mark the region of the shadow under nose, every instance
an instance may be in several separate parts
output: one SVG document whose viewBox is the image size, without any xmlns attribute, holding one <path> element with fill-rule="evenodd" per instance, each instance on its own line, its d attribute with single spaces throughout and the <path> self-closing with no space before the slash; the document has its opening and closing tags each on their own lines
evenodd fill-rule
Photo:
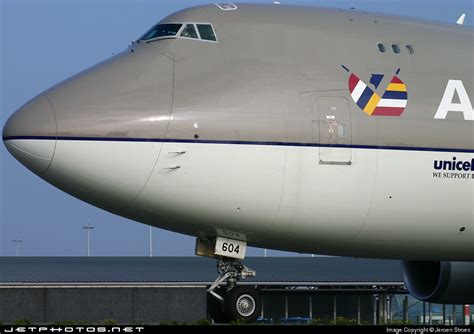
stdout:
<svg viewBox="0 0 474 334">
<path fill-rule="evenodd" d="M 54 153 L 56 141 L 57 126 L 54 111 L 48 99 L 41 95 L 14 113 L 6 123 L 3 130 L 3 137 L 4 143 L 8 150 L 16 159 L 33 172 L 37 174 L 44 173 L 48 168 L 52 160 Z"/>
</svg>

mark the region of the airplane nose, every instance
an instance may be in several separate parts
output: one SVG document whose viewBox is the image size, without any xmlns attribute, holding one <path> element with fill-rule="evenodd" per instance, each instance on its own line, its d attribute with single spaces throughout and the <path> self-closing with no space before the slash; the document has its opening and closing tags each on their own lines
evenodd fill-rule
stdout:
<svg viewBox="0 0 474 334">
<path fill-rule="evenodd" d="M 37 174 L 42 174 L 47 170 L 52 160 L 55 148 L 57 131 L 57 126 L 53 108 L 49 100 L 44 96 L 39 96 L 13 114 L 4 126 L 3 133 L 3 141 L 8 150 L 16 159 L 33 172 Z"/>
</svg>

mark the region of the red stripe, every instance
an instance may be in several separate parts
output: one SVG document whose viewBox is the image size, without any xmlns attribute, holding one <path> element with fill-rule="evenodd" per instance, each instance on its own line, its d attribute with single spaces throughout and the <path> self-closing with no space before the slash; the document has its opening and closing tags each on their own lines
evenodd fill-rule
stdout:
<svg viewBox="0 0 474 334">
<path fill-rule="evenodd" d="M 349 90 L 351 94 L 360 80 L 356 75 L 352 74 L 351 75 L 349 79 Z"/>
<path fill-rule="evenodd" d="M 391 83 L 395 83 L 404 84 L 404 82 L 396 76 L 395 75 L 392 79 Z"/>
<path fill-rule="evenodd" d="M 374 116 L 400 116 L 403 112 L 406 109 L 404 108 L 384 107 L 377 107 L 372 114 Z"/>
</svg>

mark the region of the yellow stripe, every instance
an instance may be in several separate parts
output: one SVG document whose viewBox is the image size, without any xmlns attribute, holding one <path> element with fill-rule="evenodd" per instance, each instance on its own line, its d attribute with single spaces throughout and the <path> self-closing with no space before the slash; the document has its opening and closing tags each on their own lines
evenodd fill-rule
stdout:
<svg viewBox="0 0 474 334">
<path fill-rule="evenodd" d="M 407 90 L 405 84 L 394 83 L 390 83 L 388 86 L 387 91 L 397 91 L 406 92 Z"/>
<path fill-rule="evenodd" d="M 375 93 L 374 93 L 367 104 L 363 111 L 370 115 L 373 113 L 379 102 L 381 98 Z"/>
</svg>

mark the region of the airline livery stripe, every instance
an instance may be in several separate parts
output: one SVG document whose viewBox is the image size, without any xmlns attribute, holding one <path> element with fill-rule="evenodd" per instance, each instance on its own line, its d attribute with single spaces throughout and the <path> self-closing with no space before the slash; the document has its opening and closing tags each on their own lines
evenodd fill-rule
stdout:
<svg viewBox="0 0 474 334">
<path fill-rule="evenodd" d="M 307 143 L 297 142 L 277 142 L 255 141 L 216 140 L 175 139 L 156 138 L 110 137 L 87 137 L 45 136 L 11 136 L 9 137 L 3 137 L 3 141 L 14 140 L 48 140 L 71 141 L 94 141 L 101 142 L 105 141 L 110 142 L 149 142 L 172 143 L 206 144 L 250 145 L 282 146 L 297 147 L 327 147 L 342 148 L 365 149 L 393 150 L 402 151 L 418 151 L 445 152 L 474 153 L 474 148 L 446 148 L 399 146 L 358 145 L 330 144 Z"/>
<path fill-rule="evenodd" d="M 354 101 L 358 101 L 361 96 L 366 88 L 367 87 L 365 83 L 361 80 L 359 80 L 359 81 L 355 87 L 351 95 L 354 100 Z"/>
<path fill-rule="evenodd" d="M 351 75 L 349 79 L 349 87 L 350 93 L 352 93 L 354 89 L 360 80 L 356 75 L 352 74 Z"/>
<path fill-rule="evenodd" d="M 372 115 L 377 116 L 399 116 L 403 113 L 404 109 L 404 108 L 383 107 L 382 107 L 377 107 L 372 114 Z"/>
<path fill-rule="evenodd" d="M 404 84 L 402 80 L 396 76 L 395 75 L 392 79 L 391 83 Z"/>
<path fill-rule="evenodd" d="M 407 92 L 393 91 L 386 91 L 383 96 L 384 99 L 407 99 Z"/>
<path fill-rule="evenodd" d="M 370 115 L 372 114 L 374 110 L 377 106 L 380 100 L 380 98 L 375 92 L 372 97 L 366 106 L 363 111 L 369 114 Z"/>
<path fill-rule="evenodd" d="M 364 109 L 374 93 L 373 92 L 369 87 L 366 87 L 366 88 L 359 99 L 358 98 L 357 104 L 362 110 Z"/>
<path fill-rule="evenodd" d="M 387 91 L 401 91 L 406 92 L 407 90 L 406 85 L 403 84 L 391 83 L 388 86 Z"/>
<path fill-rule="evenodd" d="M 370 86 L 365 83 L 352 72 L 349 78 L 349 92 L 353 100 L 362 111 L 371 116 L 400 116 L 404 111 L 404 109 L 407 105 L 408 94 L 407 93 L 407 88 L 403 81 L 396 75 L 393 76 L 391 81 L 383 95 L 378 95 Z M 370 83 L 377 88 L 381 81 L 384 75 L 376 74 L 372 74 Z M 347 71 L 349 71 L 345 66 L 341 66 Z M 398 74 L 400 70 L 396 72 Z"/>
<path fill-rule="evenodd" d="M 407 104 L 407 100 L 386 99 L 381 99 L 379 103 L 378 102 L 378 107 L 388 107 L 401 108 L 405 108 Z"/>
</svg>

